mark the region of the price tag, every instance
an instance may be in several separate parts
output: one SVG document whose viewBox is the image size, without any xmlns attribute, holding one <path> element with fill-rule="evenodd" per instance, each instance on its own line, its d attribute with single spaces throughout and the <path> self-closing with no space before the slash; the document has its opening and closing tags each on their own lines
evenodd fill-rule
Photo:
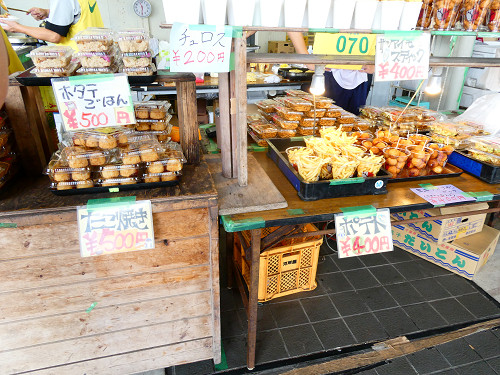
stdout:
<svg viewBox="0 0 500 375">
<path fill-rule="evenodd" d="M 230 72 L 230 60 L 233 30 L 233 27 L 229 26 L 197 25 L 191 25 L 180 23 L 174 23 L 170 35 L 170 47 L 169 52 L 171 64 L 170 69 L 173 72 Z"/>
<path fill-rule="evenodd" d="M 71 131 L 94 128 L 126 125 L 136 123 L 132 98 L 127 76 L 123 74 L 109 75 L 89 75 L 52 79 L 52 85 L 65 130 Z"/>
<path fill-rule="evenodd" d="M 77 208 L 80 249 L 82 257 L 87 257 L 150 249 L 155 248 L 151 201 L 133 201 L 116 198 L 92 205 L 82 206 Z"/>
<path fill-rule="evenodd" d="M 381 209 L 370 212 L 363 210 L 358 211 L 354 210 L 348 213 L 335 214 L 335 223 L 337 242 L 337 246 L 339 258 L 344 258 L 393 251 L 392 233 L 391 228 L 390 213 L 389 209 Z"/>
<path fill-rule="evenodd" d="M 358 34 L 340 33 L 336 34 L 324 33 L 316 33 L 314 40 L 313 51 L 314 54 L 338 55 L 363 56 L 371 56 L 375 55 L 376 45 L 376 35 L 372 34 Z M 338 69 L 360 70 L 363 66 L 349 65 L 328 65 L 327 67 Z"/>
<path fill-rule="evenodd" d="M 476 201 L 475 197 L 464 195 L 464 192 L 452 185 L 441 185 L 439 186 L 432 186 L 432 188 L 424 187 L 411 189 L 414 193 L 418 195 L 433 205 L 436 206 L 454 203 Z"/>
<path fill-rule="evenodd" d="M 430 33 L 413 33 L 397 32 L 391 33 L 387 32 L 386 34 L 377 36 L 376 52 L 375 57 L 375 81 L 423 80 L 428 78 L 430 47 Z"/>
</svg>

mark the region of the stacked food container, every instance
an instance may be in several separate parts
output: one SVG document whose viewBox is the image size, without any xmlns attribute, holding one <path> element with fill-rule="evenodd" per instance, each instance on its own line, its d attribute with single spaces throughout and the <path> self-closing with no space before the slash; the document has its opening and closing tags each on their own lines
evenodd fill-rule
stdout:
<svg viewBox="0 0 500 375">
<path fill-rule="evenodd" d="M 156 70 L 155 66 L 152 61 L 152 53 L 149 49 L 150 39 L 148 33 L 142 29 L 132 29 L 118 32 L 116 37 L 120 51 L 123 64 L 123 66 L 120 71 L 131 76 L 151 76 Z"/>
<path fill-rule="evenodd" d="M 82 67 L 77 70 L 77 74 L 108 74 L 118 72 L 118 62 L 116 58 L 116 51 L 114 45 L 113 34 L 112 30 L 103 28 L 88 28 L 79 33 L 73 38 L 76 42 L 79 51 L 75 56 L 79 58 Z"/>
<path fill-rule="evenodd" d="M 38 77 L 64 77 L 73 75 L 79 65 L 76 63 L 72 63 L 73 49 L 68 46 L 63 46 L 51 45 L 49 46 L 43 46 L 35 49 L 30 52 L 29 55 L 36 67 L 31 72 Z"/>
</svg>

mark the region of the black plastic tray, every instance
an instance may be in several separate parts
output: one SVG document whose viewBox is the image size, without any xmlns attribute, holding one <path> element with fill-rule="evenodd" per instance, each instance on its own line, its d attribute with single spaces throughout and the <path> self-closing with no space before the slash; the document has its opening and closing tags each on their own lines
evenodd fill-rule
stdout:
<svg viewBox="0 0 500 375">
<path fill-rule="evenodd" d="M 454 151 L 449 157 L 449 162 L 462 169 L 468 173 L 488 183 L 493 184 L 500 183 L 500 167 L 487 163 L 476 160 L 468 156 L 466 152 L 458 151 Z"/>
<path fill-rule="evenodd" d="M 51 86 L 51 79 L 57 77 L 38 77 L 30 72 L 35 68 L 33 67 L 16 76 L 17 81 L 24 86 Z M 149 84 L 155 82 L 158 75 L 154 74 L 151 76 L 128 76 L 128 80 L 130 85 L 136 85 Z"/>
<path fill-rule="evenodd" d="M 294 138 L 280 139 L 267 139 L 269 146 L 267 154 L 277 165 L 298 192 L 298 196 L 303 200 L 308 201 L 330 198 L 334 198 L 351 196 L 387 194 L 387 183 L 390 177 L 389 173 L 382 169 L 376 177 L 360 178 L 355 178 L 343 180 L 332 180 L 337 184 L 331 185 L 329 180 L 314 182 L 305 182 L 299 175 L 295 169 L 288 161 L 285 151 L 288 148 L 294 146 L 305 146 L 305 142 L 301 139 Z"/>
<path fill-rule="evenodd" d="M 109 193 L 110 189 L 114 189 L 118 188 L 120 192 L 121 191 L 161 188 L 162 187 L 174 186 L 179 184 L 179 180 L 175 180 L 171 181 L 159 182 L 146 183 L 142 183 L 126 185 L 121 185 L 105 187 L 97 187 L 81 189 L 55 190 L 50 190 L 54 194 L 60 196 L 78 195 L 85 194 Z"/>
<path fill-rule="evenodd" d="M 432 173 L 424 176 L 410 177 L 402 177 L 390 178 L 389 183 L 409 181 L 422 180 L 433 179 L 453 177 L 459 177 L 463 172 L 463 170 L 449 163 L 447 163 L 443 169 L 443 173 L 439 174 Z"/>
</svg>

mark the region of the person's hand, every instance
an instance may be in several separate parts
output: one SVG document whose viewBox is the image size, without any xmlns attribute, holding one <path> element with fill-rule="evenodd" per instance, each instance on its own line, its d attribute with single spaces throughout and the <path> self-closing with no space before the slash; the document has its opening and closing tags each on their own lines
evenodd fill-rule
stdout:
<svg viewBox="0 0 500 375">
<path fill-rule="evenodd" d="M 18 23 L 14 21 L 9 21 L 4 19 L 0 19 L 1 27 L 7 32 L 17 32 Z"/>
<path fill-rule="evenodd" d="M 375 70 L 375 66 L 373 65 L 363 65 L 361 72 L 364 72 L 368 74 L 374 74 Z"/>
<path fill-rule="evenodd" d="M 34 19 L 38 21 L 46 19 L 49 15 L 49 11 L 46 9 L 35 7 L 31 8 L 27 11 L 27 14 L 30 14 Z"/>
<path fill-rule="evenodd" d="M 315 65 L 313 64 L 306 64 L 306 67 L 310 70 L 315 71 Z"/>
</svg>

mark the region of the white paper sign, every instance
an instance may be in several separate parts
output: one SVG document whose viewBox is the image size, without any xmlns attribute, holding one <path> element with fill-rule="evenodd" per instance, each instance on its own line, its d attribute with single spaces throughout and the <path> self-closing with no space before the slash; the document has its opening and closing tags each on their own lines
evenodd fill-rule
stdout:
<svg viewBox="0 0 500 375">
<path fill-rule="evenodd" d="M 231 49 L 233 29 L 231 26 L 193 25 L 178 23 L 174 23 L 170 35 L 170 70 L 173 72 L 229 72 L 230 66 Z"/>
<path fill-rule="evenodd" d="M 108 74 L 104 75 L 89 75 L 52 79 L 52 85 L 65 130 L 70 131 L 94 129 L 100 127 L 121 126 L 135 123 L 135 117 L 133 103 L 127 75 L 123 74 Z"/>
<path fill-rule="evenodd" d="M 444 185 L 436 186 L 430 185 L 425 187 L 417 188 L 410 189 L 416 194 L 435 206 L 443 205 L 447 204 L 465 202 L 469 202 L 476 201 L 476 198 L 470 196 L 464 195 L 464 192 L 452 185 Z"/>
<path fill-rule="evenodd" d="M 377 36 L 377 41 L 375 59 L 375 81 L 423 80 L 428 78 L 430 47 L 430 33 L 415 34 L 415 32 L 408 33 L 402 32 L 392 33 L 388 33 Z"/>
</svg>

